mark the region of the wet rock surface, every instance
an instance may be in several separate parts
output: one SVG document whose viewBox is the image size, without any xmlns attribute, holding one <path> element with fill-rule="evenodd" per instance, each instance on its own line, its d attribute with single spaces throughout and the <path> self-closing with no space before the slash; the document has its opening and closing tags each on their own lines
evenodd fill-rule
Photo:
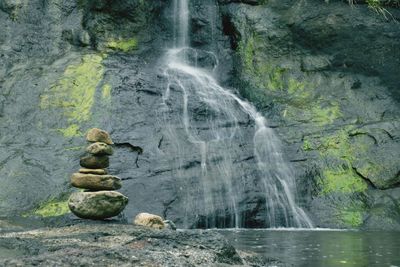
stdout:
<svg viewBox="0 0 400 267">
<path fill-rule="evenodd" d="M 146 209 L 186 227 L 205 227 L 210 217 L 216 218 L 220 227 L 231 225 L 233 213 L 219 199 L 225 182 L 213 179 L 216 203 L 213 211 L 205 211 L 199 178 L 201 171 L 201 156 L 198 147 L 185 146 L 183 159 L 176 156 L 182 150 L 168 135 L 171 128 L 176 138 L 187 140 L 185 131 L 180 125 L 182 95 L 178 88 L 174 88 L 174 95 L 167 104 L 174 110 L 167 117 L 172 120 L 170 130 L 164 127 L 160 113 L 163 93 L 167 84 L 160 61 L 172 39 L 170 1 L 54 1 L 27 0 L 16 3 L 9 1 L 0 2 L 0 91 L 0 167 L 2 171 L 0 193 L 0 213 L 5 216 L 35 211 L 51 200 L 63 201 L 62 196 L 71 192 L 66 174 L 73 173 L 79 167 L 75 161 L 85 149 L 81 141 L 86 128 L 98 127 L 108 130 L 113 136 L 115 155 L 109 171 L 122 178 L 124 186 L 121 191 L 131 199 L 124 213 L 129 218 Z M 383 19 L 363 5 L 351 8 L 343 1 L 259 1 L 219 1 L 219 11 L 212 0 L 193 0 L 191 6 L 192 47 L 215 51 L 220 61 L 215 73 L 222 85 L 238 90 L 242 96 L 253 102 L 270 120 L 270 124 L 280 134 L 285 145 L 285 154 L 295 167 L 302 204 L 309 210 L 318 226 L 399 229 L 399 145 L 398 75 L 399 63 L 399 24 Z M 266 196 L 262 194 L 251 143 L 254 127 L 245 115 L 239 122 L 244 134 L 233 141 L 238 146 L 218 148 L 227 149 L 239 171 L 231 175 L 237 189 L 246 186 L 239 208 L 247 227 L 264 227 L 267 212 L 263 206 Z M 194 102 L 190 107 L 200 134 L 206 137 L 210 132 L 205 119 L 210 115 L 204 107 Z M 202 67 L 216 67 L 215 57 L 200 53 Z M 389 9 L 396 21 L 399 16 L 397 9 Z M 209 162 L 216 165 L 222 159 L 214 156 Z M 221 129 L 233 124 L 228 121 Z"/>
<path fill-rule="evenodd" d="M 80 224 L 71 226 L 56 228 L 37 229 L 28 231 L 0 233 L 0 249 L 7 249 L 11 251 L 19 251 L 18 257 L 0 258 L 0 265 L 5 266 L 70 266 L 85 265 L 108 266 L 231 266 L 238 265 L 243 266 L 243 260 L 231 245 L 219 234 L 210 232 L 194 231 L 186 231 L 152 230 L 148 228 L 128 225 L 108 223 L 104 224 Z M 261 262 L 253 266 L 266 266 Z"/>
<path fill-rule="evenodd" d="M 400 32 L 397 26 L 400 16 L 399 9 L 386 6 L 386 11 L 391 14 L 389 19 L 372 11 L 366 4 L 355 5 L 353 9 L 341 1 L 253 1 L 250 6 L 243 1 L 220 1 L 225 31 L 231 38 L 231 46 L 236 52 L 236 65 L 232 83 L 240 90 L 241 94 L 257 105 L 284 141 L 286 158 L 293 164 L 297 173 L 300 199 L 312 214 L 314 222 L 319 226 L 332 227 L 382 229 L 400 229 L 400 214 L 395 207 L 399 204 L 399 161 L 400 145 L 398 136 L 400 115 L 399 102 L 400 83 L 395 73 L 400 66 L 399 42 Z M 379 217 L 382 223 L 380 227 L 376 224 Z"/>
</svg>

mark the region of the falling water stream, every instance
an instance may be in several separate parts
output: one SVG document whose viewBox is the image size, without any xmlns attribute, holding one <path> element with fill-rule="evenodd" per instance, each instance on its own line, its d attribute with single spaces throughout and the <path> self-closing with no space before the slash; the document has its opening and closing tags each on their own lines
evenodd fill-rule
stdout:
<svg viewBox="0 0 400 267">
<path fill-rule="evenodd" d="M 189 21 L 190 15 L 189 0 L 173 0 L 174 46 L 166 52 L 164 73 L 168 81 L 163 97 L 163 103 L 168 113 L 168 101 L 177 90 L 182 98 L 181 116 L 180 120 L 189 144 L 197 148 L 201 162 L 201 171 L 198 175 L 201 180 L 204 211 L 209 217 L 206 227 L 216 227 L 215 213 L 223 202 L 223 210 L 228 211 L 231 217 L 226 227 L 242 227 L 244 220 L 243 216 L 238 207 L 239 203 L 239 195 L 243 192 L 243 188 L 238 188 L 233 180 L 233 172 L 239 171 L 235 166 L 231 155 L 223 147 L 230 147 L 238 136 L 243 137 L 241 122 L 245 116 L 250 119 L 254 130 L 253 144 L 254 154 L 260 177 L 267 213 L 266 221 L 269 227 L 313 227 L 312 223 L 302 208 L 297 205 L 295 195 L 296 189 L 293 170 L 283 159 L 280 141 L 271 128 L 267 127 L 267 121 L 252 105 L 218 84 L 213 72 L 218 64 L 218 58 L 213 52 L 194 49 L 189 46 Z M 201 131 L 198 126 L 193 123 L 195 115 L 192 107 L 193 103 L 205 110 L 208 131 Z M 208 67 L 198 67 L 198 60 L 199 54 L 207 56 L 212 64 Z M 170 129 L 170 138 L 174 138 L 174 129 Z M 218 155 L 219 162 L 210 160 Z M 168 125 L 167 118 L 164 124 Z"/>
</svg>

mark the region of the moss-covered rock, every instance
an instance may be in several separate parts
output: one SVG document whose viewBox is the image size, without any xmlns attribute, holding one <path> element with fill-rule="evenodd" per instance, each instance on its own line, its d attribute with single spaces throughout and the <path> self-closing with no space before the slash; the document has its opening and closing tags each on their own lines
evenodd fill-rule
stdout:
<svg viewBox="0 0 400 267">
<path fill-rule="evenodd" d="M 89 54 L 83 56 L 80 61 L 69 65 L 64 72 L 63 76 L 41 96 L 40 107 L 42 109 L 62 109 L 68 125 L 66 128 L 56 129 L 66 137 L 82 136 L 81 124 L 90 120 L 91 116 L 91 110 L 94 104 L 96 90 L 103 78 L 104 68 L 102 64 L 103 56 L 95 54 Z"/>
</svg>

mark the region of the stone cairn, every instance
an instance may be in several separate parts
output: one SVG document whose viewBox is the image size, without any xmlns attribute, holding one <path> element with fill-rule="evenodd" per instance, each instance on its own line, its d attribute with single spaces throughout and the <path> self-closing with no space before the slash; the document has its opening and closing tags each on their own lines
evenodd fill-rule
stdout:
<svg viewBox="0 0 400 267">
<path fill-rule="evenodd" d="M 121 179 L 115 176 L 109 175 L 106 169 L 109 165 L 109 156 L 113 154 L 113 150 L 111 146 L 113 143 L 109 134 L 105 131 L 95 128 L 88 131 L 86 138 L 91 144 L 85 149 L 88 154 L 80 159 L 81 168 L 78 173 L 74 173 L 71 178 L 71 185 L 77 188 L 86 190 L 82 192 L 76 192 L 71 195 L 68 205 L 73 214 L 81 218 L 100 220 L 116 216 L 122 212 L 128 202 L 128 198 L 122 194 L 115 191 L 121 188 Z"/>
</svg>

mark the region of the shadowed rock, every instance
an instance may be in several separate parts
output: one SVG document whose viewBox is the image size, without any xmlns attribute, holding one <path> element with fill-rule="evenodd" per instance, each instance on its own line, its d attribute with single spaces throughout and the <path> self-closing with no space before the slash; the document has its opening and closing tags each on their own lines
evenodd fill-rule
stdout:
<svg viewBox="0 0 400 267">
<path fill-rule="evenodd" d="M 94 169 L 80 168 L 79 171 L 81 173 L 87 174 L 91 174 L 104 175 L 108 173 L 106 169 Z"/>
<path fill-rule="evenodd" d="M 91 169 L 100 169 L 107 168 L 109 165 L 109 160 L 108 156 L 85 156 L 80 159 L 80 165 L 83 167 Z"/>
</svg>

